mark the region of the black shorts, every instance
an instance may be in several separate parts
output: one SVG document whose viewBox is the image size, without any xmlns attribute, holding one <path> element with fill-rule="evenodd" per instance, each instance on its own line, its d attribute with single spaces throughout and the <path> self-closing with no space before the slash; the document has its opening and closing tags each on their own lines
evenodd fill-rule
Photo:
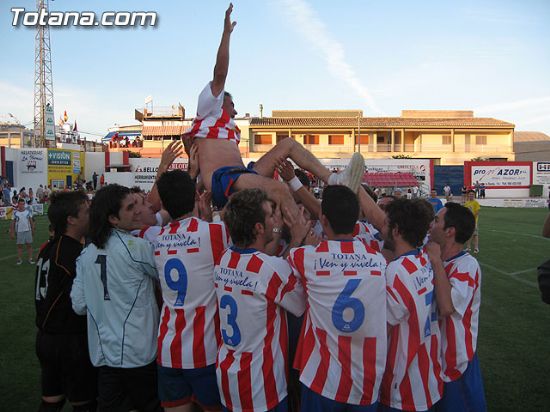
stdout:
<svg viewBox="0 0 550 412">
<path fill-rule="evenodd" d="M 126 412 L 130 410 L 138 410 L 141 412 L 162 412 L 157 393 L 157 367 L 155 362 L 145 366 L 134 368 L 115 368 L 107 366 L 103 366 L 99 367 L 98 387 L 99 391 L 98 401 L 99 411 L 119 412 Z"/>
<path fill-rule="evenodd" d="M 71 402 L 82 402 L 96 399 L 97 392 L 97 373 L 90 361 L 88 351 L 87 334 L 62 334 L 58 335 L 50 334 L 39 331 L 36 340 L 36 353 L 41 366 L 41 374 L 42 396 L 49 396 L 64 395 Z"/>
</svg>

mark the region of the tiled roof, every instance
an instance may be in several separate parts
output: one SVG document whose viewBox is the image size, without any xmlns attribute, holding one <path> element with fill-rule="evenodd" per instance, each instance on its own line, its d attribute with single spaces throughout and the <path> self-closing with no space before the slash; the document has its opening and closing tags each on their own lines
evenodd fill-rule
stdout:
<svg viewBox="0 0 550 412">
<path fill-rule="evenodd" d="M 363 177 L 363 181 L 372 187 L 407 187 L 418 186 L 418 182 L 412 173 L 401 173 L 381 172 L 376 173 L 365 173 Z"/>
<path fill-rule="evenodd" d="M 183 125 L 181 126 L 157 126 L 143 125 L 142 136 L 146 137 L 147 136 L 178 136 L 182 134 L 186 130 L 188 126 Z"/>
<path fill-rule="evenodd" d="M 535 142 L 550 142 L 550 137 L 544 133 L 540 132 L 525 131 L 517 132 L 517 130 L 514 134 L 514 143 Z"/>
<path fill-rule="evenodd" d="M 360 119 L 360 128 L 435 128 L 439 127 L 446 128 L 514 128 L 515 124 L 491 118 L 413 118 L 391 117 L 365 117 Z M 357 128 L 358 118 L 345 118 L 327 117 L 311 118 L 301 117 L 289 118 L 263 117 L 263 118 L 251 118 L 251 127 L 263 126 L 272 127 L 285 127 L 304 128 L 327 127 L 338 127 Z"/>
</svg>

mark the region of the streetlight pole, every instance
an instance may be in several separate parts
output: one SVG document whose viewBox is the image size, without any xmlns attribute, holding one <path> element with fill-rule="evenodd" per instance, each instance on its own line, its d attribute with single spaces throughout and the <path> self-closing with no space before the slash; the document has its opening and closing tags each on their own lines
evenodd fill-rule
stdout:
<svg viewBox="0 0 550 412">
<path fill-rule="evenodd" d="M 358 132 L 358 152 L 361 153 L 361 144 L 360 119 L 361 112 L 358 112 L 357 120 Z"/>
</svg>

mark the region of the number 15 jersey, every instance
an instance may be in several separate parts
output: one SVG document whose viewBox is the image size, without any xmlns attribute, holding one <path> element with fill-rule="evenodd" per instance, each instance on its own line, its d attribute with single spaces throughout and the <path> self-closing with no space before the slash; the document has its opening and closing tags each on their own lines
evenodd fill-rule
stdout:
<svg viewBox="0 0 550 412">
<path fill-rule="evenodd" d="M 369 405 L 377 401 L 386 359 L 387 344 L 386 331 L 385 276 L 386 263 L 383 256 L 357 240 L 325 240 L 315 247 L 309 246 L 292 249 L 289 258 L 294 273 L 302 279 L 307 298 L 307 310 L 294 366 L 300 370 L 300 381 L 313 391 L 326 398 L 353 405 Z"/>
</svg>

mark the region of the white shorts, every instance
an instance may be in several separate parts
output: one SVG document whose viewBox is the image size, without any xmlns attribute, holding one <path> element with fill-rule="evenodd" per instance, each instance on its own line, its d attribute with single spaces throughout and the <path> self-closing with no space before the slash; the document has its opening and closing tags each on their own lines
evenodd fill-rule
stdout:
<svg viewBox="0 0 550 412">
<path fill-rule="evenodd" d="M 32 233 L 29 229 L 29 231 L 19 232 L 17 232 L 16 243 L 17 245 L 28 244 L 32 244 L 33 240 Z"/>
</svg>

